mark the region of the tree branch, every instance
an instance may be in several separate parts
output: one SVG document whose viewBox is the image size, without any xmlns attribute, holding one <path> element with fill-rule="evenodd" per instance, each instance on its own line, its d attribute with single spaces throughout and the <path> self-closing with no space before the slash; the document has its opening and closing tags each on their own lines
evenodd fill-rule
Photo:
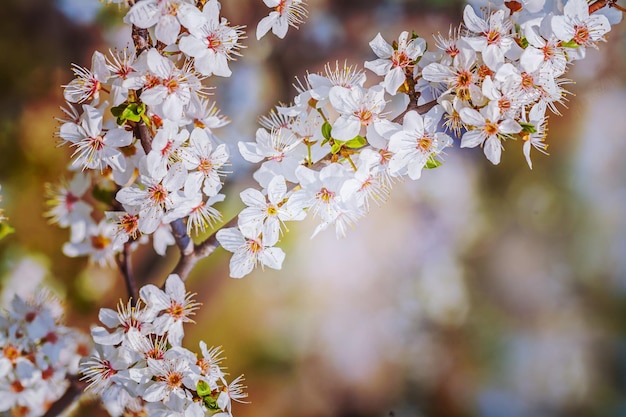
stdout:
<svg viewBox="0 0 626 417">
<path fill-rule="evenodd" d="M 87 385 L 84 381 L 79 380 L 78 375 L 70 375 L 67 379 L 69 380 L 70 384 L 66 391 L 57 401 L 53 403 L 43 416 L 44 417 L 55 417 L 63 413 L 68 407 L 72 405 L 77 398 L 82 394 Z"/>
<path fill-rule="evenodd" d="M 131 242 L 126 242 L 123 247 L 123 251 L 122 252 L 117 260 L 118 266 L 124 278 L 126 286 L 127 292 L 132 301 L 132 305 L 135 305 L 138 299 L 138 293 L 136 281 L 133 274 L 131 264 L 131 252 L 130 248 Z"/>
</svg>

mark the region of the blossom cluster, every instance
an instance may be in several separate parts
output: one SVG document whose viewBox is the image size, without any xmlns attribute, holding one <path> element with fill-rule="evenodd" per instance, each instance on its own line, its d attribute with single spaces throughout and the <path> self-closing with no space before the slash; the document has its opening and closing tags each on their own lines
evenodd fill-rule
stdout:
<svg viewBox="0 0 626 417">
<path fill-rule="evenodd" d="M 481 10 L 466 6 L 462 25 L 445 36 L 437 36 L 437 50 L 429 53 L 425 39 L 405 31 L 391 45 L 379 34 L 369 43 L 377 58 L 362 65 L 381 79 L 373 86 L 365 71 L 347 64 L 327 65 L 323 73 L 309 74 L 296 85 L 297 94 L 291 104 L 279 106 L 263 119 L 253 142 L 239 141 L 238 150 L 246 161 L 262 164 L 253 175 L 260 186 L 240 193 L 245 206 L 234 226 L 215 232 L 218 243 L 234 254 L 229 264 L 232 278 L 249 274 L 257 264 L 280 270 L 286 254 L 276 246 L 286 229 L 285 222 L 302 220 L 310 213 L 321 219 L 313 235 L 333 225 L 340 237 L 375 205 L 386 199 L 394 183 L 404 178 L 419 179 L 423 170 L 441 166 L 447 149 L 459 138 L 461 148 L 482 147 L 488 160 L 498 165 L 506 143 L 518 142 L 530 167 L 532 148 L 545 153 L 548 112 L 557 113 L 567 94 L 565 74 L 569 64 L 584 57 L 588 47 L 595 47 L 622 15 L 614 7 L 592 7 L 584 0 L 569 0 L 565 5 L 539 0 L 524 3 L 498 1 Z M 72 231 L 64 252 L 69 256 L 88 255 L 100 264 L 111 263 L 116 253 L 142 242 L 151 234 L 158 254 L 176 242 L 172 228 L 186 225 L 186 234 L 207 232 L 222 217 L 213 205 L 226 197 L 220 193 L 229 155 L 226 145 L 213 132 L 228 122 L 208 99 L 207 77 L 232 75 L 228 63 L 241 54 L 244 27 L 232 25 L 222 16 L 218 0 L 195 2 L 180 0 L 133 2 L 124 19 L 136 30 L 147 30 L 135 52 L 94 53 L 91 69 L 74 67 L 76 78 L 64 88 L 67 102 L 81 104 L 82 112 L 70 105 L 57 135 L 74 149 L 72 167 L 78 172 L 70 183 L 51 192 L 50 218 Z M 274 10 L 257 26 L 257 38 L 270 31 L 283 38 L 289 26 L 296 27 L 307 14 L 303 0 L 264 0 Z M 108 202 L 106 215 L 100 217 L 88 200 Z M 102 92 L 107 92 L 109 101 L 101 100 Z"/>
<path fill-rule="evenodd" d="M 87 335 L 63 325 L 63 309 L 59 301 L 47 292 L 40 292 L 31 298 L 25 298 L 15 295 L 7 309 L 0 314 L 0 414 L 18 416 L 42 416 L 51 405 L 63 395 L 69 385 L 69 377 L 78 373 L 79 360 L 89 352 Z"/>
<path fill-rule="evenodd" d="M 186 290 L 180 276 L 172 274 L 167 279 L 164 290 L 150 284 L 140 288 L 140 298 L 134 306 L 131 301 L 126 304 L 120 302 L 117 311 L 106 308 L 100 309 L 99 318 L 105 327 L 99 326 L 92 328 L 92 336 L 96 345 L 94 356 L 81 362 L 81 372 L 88 383 L 88 390 L 100 397 L 104 406 L 112 416 L 133 415 L 201 417 L 208 415 L 231 415 L 232 401 L 242 401 L 246 396 L 241 385 L 242 377 L 235 378 L 229 385 L 226 381 L 226 375 L 220 365 L 222 352 L 220 348 L 208 348 L 205 342 L 200 342 L 201 357 L 181 346 L 184 335 L 183 323 L 192 322 L 191 317 L 199 305 Z"/>
<path fill-rule="evenodd" d="M 530 167 L 531 147 L 545 153 L 547 112 L 559 113 L 557 105 L 565 99 L 564 76 L 568 64 L 584 57 L 587 48 L 595 46 L 621 17 L 621 12 L 607 6 L 592 13 L 586 0 L 569 0 L 563 8 L 552 2 L 494 2 L 479 14 L 469 4 L 464 11 L 464 24 L 446 37 L 438 35 L 436 52 L 426 52 L 426 42 L 416 35 L 404 32 L 390 45 L 379 33 L 369 44 L 378 58 L 364 63 L 364 67 L 384 79 L 374 86 L 366 87 L 366 73 L 353 66 L 327 65 L 324 73 L 307 75 L 296 87 L 298 93 L 290 106 L 279 106 L 267 117 L 262 118 L 255 142 L 239 142 L 239 150 L 247 161 L 261 164 L 254 176 L 263 191 L 245 190 L 240 197 L 247 206 L 239 216 L 238 227 L 218 231 L 217 238 L 225 249 L 234 252 L 230 265 L 232 278 L 248 274 L 257 264 L 279 269 L 285 253 L 274 246 L 286 220 L 302 220 L 305 211 L 319 217 L 320 221 L 313 235 L 333 224 L 339 237 L 369 210 L 370 203 L 377 203 L 385 199 L 395 181 L 405 177 L 420 179 L 423 170 L 441 165 L 445 149 L 453 145 L 452 136 L 459 137 L 461 148 L 482 147 L 488 160 L 498 165 L 505 142 L 517 140 Z"/>
</svg>

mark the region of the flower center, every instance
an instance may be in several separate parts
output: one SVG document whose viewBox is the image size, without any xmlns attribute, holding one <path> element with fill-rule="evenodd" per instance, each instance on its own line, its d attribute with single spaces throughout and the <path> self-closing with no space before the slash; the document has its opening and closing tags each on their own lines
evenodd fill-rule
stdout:
<svg viewBox="0 0 626 417">
<path fill-rule="evenodd" d="M 183 378 L 181 374 L 179 373 L 172 373 L 168 375 L 167 380 L 167 385 L 171 388 L 177 388 L 181 386 L 182 384 Z"/>
<path fill-rule="evenodd" d="M 329 190 L 325 187 L 323 187 L 320 191 L 316 193 L 316 198 L 328 204 L 329 203 L 334 199 L 335 195 L 335 193 Z"/>
<path fill-rule="evenodd" d="M 119 228 L 125 232 L 129 237 L 136 238 L 138 230 L 138 218 L 136 215 L 126 214 L 121 216 L 119 222 Z"/>
<path fill-rule="evenodd" d="M 202 158 L 200 161 L 198 169 L 206 176 L 213 170 L 213 165 L 212 161 L 206 158 Z"/>
<path fill-rule="evenodd" d="M 91 236 L 91 243 L 94 249 L 99 250 L 103 250 L 107 248 L 110 245 L 111 241 L 110 239 L 102 235 Z"/>
<path fill-rule="evenodd" d="M 392 60 L 392 65 L 395 67 L 399 67 L 403 68 L 409 66 L 411 60 L 405 52 L 394 51 L 394 53 L 391 62 Z"/>
<path fill-rule="evenodd" d="M 185 310 L 184 306 L 176 302 L 173 302 L 167 310 L 168 314 L 172 316 L 175 320 L 179 320 L 185 316 Z"/>
<path fill-rule="evenodd" d="M 497 134 L 499 130 L 497 124 L 490 121 L 491 120 L 486 120 L 486 123 L 484 128 L 485 134 L 486 132 L 488 136 L 492 136 Z"/>
<path fill-rule="evenodd" d="M 7 344 L 3 349 L 3 353 L 5 358 L 9 359 L 9 361 L 14 362 L 19 358 L 20 354 L 20 353 L 17 348 L 10 344 Z"/>
<path fill-rule="evenodd" d="M 354 114 L 360 119 L 362 125 L 367 126 L 370 124 L 373 119 L 373 115 L 371 111 L 367 109 L 363 109 L 359 111 Z"/>
<path fill-rule="evenodd" d="M 164 205 L 167 199 L 168 193 L 166 189 L 162 185 L 158 184 L 160 185 L 153 186 L 148 189 L 148 193 L 150 200 L 160 205 Z"/>
<path fill-rule="evenodd" d="M 487 42 L 490 45 L 499 43 L 501 39 L 501 34 L 499 31 L 491 30 L 486 34 Z"/>
<path fill-rule="evenodd" d="M 432 147 L 433 142 L 432 138 L 426 135 L 418 139 L 416 149 L 420 150 L 423 154 L 429 153 Z"/>
<path fill-rule="evenodd" d="M 208 49 L 212 49 L 213 51 L 217 51 L 218 49 L 222 44 L 221 40 L 217 34 L 216 33 L 212 33 L 206 38 L 207 42 L 207 45 Z"/>
<path fill-rule="evenodd" d="M 576 25 L 575 27 L 574 25 L 575 34 L 573 38 L 574 41 L 579 45 L 585 45 L 589 42 L 590 36 L 589 29 L 585 26 L 580 26 Z"/>
</svg>

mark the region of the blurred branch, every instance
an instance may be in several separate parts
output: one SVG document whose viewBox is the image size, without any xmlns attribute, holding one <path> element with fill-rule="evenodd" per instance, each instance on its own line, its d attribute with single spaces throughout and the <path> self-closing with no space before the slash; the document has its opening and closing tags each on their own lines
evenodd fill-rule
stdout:
<svg viewBox="0 0 626 417">
<path fill-rule="evenodd" d="M 67 379 L 69 380 L 70 384 L 66 391 L 57 401 L 53 403 L 43 416 L 44 417 L 55 417 L 62 414 L 68 407 L 72 405 L 77 398 L 82 394 L 87 385 L 85 382 L 80 380 L 77 375 L 70 375 Z"/>
</svg>

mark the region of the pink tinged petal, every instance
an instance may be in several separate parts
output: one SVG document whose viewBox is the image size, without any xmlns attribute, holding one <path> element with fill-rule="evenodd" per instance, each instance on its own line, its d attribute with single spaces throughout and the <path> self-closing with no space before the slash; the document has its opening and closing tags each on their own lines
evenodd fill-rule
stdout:
<svg viewBox="0 0 626 417">
<path fill-rule="evenodd" d="M 151 234 L 160 226 L 163 215 L 163 211 L 160 207 L 152 206 L 148 206 L 141 209 L 139 215 L 138 227 L 141 232 L 145 234 Z"/>
<path fill-rule="evenodd" d="M 532 163 L 530 155 L 531 147 L 531 142 L 532 141 L 528 140 L 524 142 L 523 147 L 523 153 L 528 164 L 530 169 L 532 169 Z"/>
<path fill-rule="evenodd" d="M 464 10 L 463 15 L 463 19 L 466 26 L 469 30 L 478 34 L 479 34 L 488 29 L 487 23 L 481 18 L 477 16 L 471 5 L 467 5 Z"/>
<path fill-rule="evenodd" d="M 259 40 L 271 29 L 275 22 L 278 17 L 278 13 L 273 12 L 269 14 L 271 15 L 265 17 L 258 23 L 256 33 L 257 40 Z"/>
<path fill-rule="evenodd" d="M 504 55 L 503 51 L 499 46 L 494 44 L 495 45 L 488 45 L 483 52 L 483 59 L 486 65 L 491 69 L 495 71 L 504 63 Z"/>
<path fill-rule="evenodd" d="M 280 223 L 279 219 L 275 216 L 266 219 L 262 226 L 262 230 L 264 241 L 266 241 L 277 243 L 280 235 Z"/>
<path fill-rule="evenodd" d="M 101 308 L 98 317 L 100 321 L 107 327 L 112 329 L 120 325 L 120 321 L 119 316 L 117 312 L 111 309 L 105 308 Z"/>
<path fill-rule="evenodd" d="M 480 112 L 484 117 L 484 118 L 494 122 L 498 120 L 500 115 L 500 109 L 497 102 L 491 101 L 488 105 L 480 110 Z"/>
<path fill-rule="evenodd" d="M 564 16 L 556 16 L 552 18 L 552 29 L 555 35 L 559 40 L 568 42 L 574 38 L 575 32 L 573 25 L 569 23 L 568 19 Z"/>
<path fill-rule="evenodd" d="M 159 85 L 152 88 L 146 89 L 141 93 L 141 99 L 145 104 L 152 105 L 157 105 L 162 103 L 168 95 L 168 91 L 166 87 L 162 85 Z"/>
<path fill-rule="evenodd" d="M 264 265 L 270 268 L 279 270 L 282 268 L 282 264 L 285 258 L 285 254 L 281 248 L 270 247 L 263 250 L 259 257 L 260 262 Z"/>
<path fill-rule="evenodd" d="M 408 173 L 409 177 L 413 180 L 417 180 L 421 178 L 421 175 L 425 161 L 424 162 L 425 157 L 424 156 L 420 156 L 414 161 L 408 165 Z"/>
<path fill-rule="evenodd" d="M 461 39 L 475 51 L 483 52 L 486 48 L 488 44 L 487 39 L 481 36 L 482 37 L 464 37 Z"/>
<path fill-rule="evenodd" d="M 205 178 L 201 172 L 196 171 L 192 172 L 188 175 L 184 185 L 185 195 L 191 197 L 198 193 L 202 186 L 202 184 Z"/>
<path fill-rule="evenodd" d="M 337 119 L 333 125 L 332 130 L 332 135 L 335 139 L 347 141 L 352 139 L 358 135 L 360 131 L 361 127 L 360 120 L 353 116 L 342 116 Z"/>
<path fill-rule="evenodd" d="M 226 250 L 231 252 L 235 252 L 245 245 L 246 243 L 245 239 L 241 233 L 237 228 L 225 228 L 227 229 L 222 229 L 217 232 L 216 237 L 221 246 Z"/>
<path fill-rule="evenodd" d="M 380 58 L 390 58 L 394 52 L 392 46 L 386 42 L 379 32 L 377 35 L 369 44 L 374 53 Z"/>
<path fill-rule="evenodd" d="M 180 98 L 172 94 L 165 98 L 163 105 L 163 115 L 167 118 L 171 120 L 179 120 L 183 115 L 183 103 Z"/>
<path fill-rule="evenodd" d="M 501 141 L 496 137 L 498 136 L 493 135 L 488 138 L 485 143 L 484 148 L 484 153 L 489 161 L 496 165 L 500 163 L 502 148 Z"/>
<path fill-rule="evenodd" d="M 168 334 L 168 339 L 169 343 L 173 346 L 181 346 L 184 335 L 183 322 L 181 321 L 177 321 L 172 324 L 167 330 Z"/>
<path fill-rule="evenodd" d="M 142 396 L 145 401 L 150 402 L 157 402 L 163 400 L 167 395 L 166 387 L 166 383 L 162 382 L 156 382 L 145 390 L 144 394 Z"/>
<path fill-rule="evenodd" d="M 92 58 L 92 71 L 98 80 L 102 82 L 106 82 L 110 74 L 110 72 L 106 64 L 106 60 L 105 56 L 101 53 L 97 51 L 95 51 Z"/>
<path fill-rule="evenodd" d="M 266 158 L 262 155 L 259 155 L 258 150 L 258 145 L 253 142 L 238 142 L 238 148 L 240 153 L 245 160 L 252 163 L 257 163 Z"/>
<path fill-rule="evenodd" d="M 159 53 L 155 48 L 148 50 L 147 59 L 147 64 L 149 69 L 156 75 L 161 78 L 166 78 L 170 76 L 174 67 L 174 63 L 170 61 Z"/>
<path fill-rule="evenodd" d="M 210 63 L 211 72 L 216 76 L 227 77 L 231 77 L 232 73 L 228 66 L 228 61 L 226 56 L 222 53 L 215 53 L 210 50 L 205 59 L 207 59 Z"/>
<path fill-rule="evenodd" d="M 511 134 L 518 133 L 522 130 L 522 126 L 519 123 L 512 119 L 506 119 L 499 124 L 499 131 L 502 133 L 507 134 Z"/>
<path fill-rule="evenodd" d="M 94 342 L 99 344 L 108 346 L 120 344 L 124 338 L 123 332 L 116 332 L 110 333 L 103 327 L 98 326 L 91 329 L 91 334 Z"/>
<path fill-rule="evenodd" d="M 437 63 L 431 63 L 426 66 L 422 71 L 422 75 L 425 80 L 433 82 L 448 82 L 454 74 L 450 67 Z"/>
<path fill-rule="evenodd" d="M 390 70 L 392 66 L 392 62 L 388 59 L 378 59 L 371 61 L 367 61 L 364 63 L 364 67 L 372 71 L 376 74 L 380 76 L 384 75 Z"/>
<path fill-rule="evenodd" d="M 397 153 L 390 158 L 388 165 L 390 174 L 398 174 L 402 175 L 402 170 L 406 167 L 408 163 L 408 159 L 406 153 L 400 154 Z"/>
<path fill-rule="evenodd" d="M 470 108 L 462 108 L 459 112 L 462 121 L 469 126 L 473 126 L 480 127 L 485 125 L 485 119 L 479 112 L 474 109 Z"/>
<path fill-rule="evenodd" d="M 140 298 L 148 305 L 150 309 L 153 313 L 162 311 L 166 309 L 170 306 L 171 302 L 169 297 L 160 289 L 154 285 L 149 284 L 144 286 L 140 290 Z"/>
<path fill-rule="evenodd" d="M 248 188 L 240 193 L 240 198 L 246 205 L 251 207 L 262 208 L 266 207 L 267 203 L 266 202 L 266 198 L 261 192 L 257 190 L 252 188 Z"/>
<path fill-rule="evenodd" d="M 181 24 L 188 29 L 193 30 L 206 24 L 206 19 L 202 12 L 199 11 L 196 7 L 189 4 L 182 4 L 179 8 L 177 14 L 178 19 Z M 205 4 L 204 9 L 205 13 L 209 9 L 208 4 Z"/>
<path fill-rule="evenodd" d="M 406 79 L 403 68 L 396 67 L 386 74 L 384 81 L 384 85 L 387 92 L 391 95 L 395 95 L 399 87 L 404 84 Z"/>
<path fill-rule="evenodd" d="M 123 204 L 128 204 L 134 206 L 139 205 L 145 201 L 146 196 L 146 192 L 134 187 L 125 187 L 120 190 L 116 195 L 116 200 Z"/>
<path fill-rule="evenodd" d="M 585 21 L 589 17 L 589 13 L 588 8 L 589 6 L 586 0 L 568 0 L 564 7 L 564 12 L 565 16 L 570 17 L 577 17 L 581 21 Z"/>
<path fill-rule="evenodd" d="M 333 86 L 329 92 L 329 98 L 332 106 L 340 113 L 349 115 L 358 109 L 359 103 L 364 95 L 360 89 L 350 89 L 340 86 Z"/>
<path fill-rule="evenodd" d="M 85 130 L 91 137 L 95 137 L 101 134 L 102 126 L 103 115 L 101 111 L 89 105 L 83 105 L 84 113 L 82 117 L 82 125 Z"/>
<path fill-rule="evenodd" d="M 117 147 L 123 147 L 128 146 L 132 143 L 133 137 L 132 132 L 128 131 L 123 128 L 115 128 L 107 132 L 105 136 L 105 141 L 107 145 Z"/>
<path fill-rule="evenodd" d="M 185 300 L 186 292 L 185 286 L 178 274 L 172 274 L 167 278 L 165 287 L 166 289 L 166 293 L 173 299 L 179 302 L 183 302 Z"/>
<path fill-rule="evenodd" d="M 588 18 L 586 22 L 587 25 L 590 30 L 590 35 L 593 40 L 598 40 L 602 38 L 604 34 L 605 34 L 611 30 L 611 26 L 607 17 L 602 15 L 593 15 Z"/>
<path fill-rule="evenodd" d="M 242 250 L 234 253 L 230 260 L 229 264 L 230 272 L 230 277 L 235 278 L 241 278 L 250 273 L 253 269 L 255 265 L 255 260 Z"/>
<path fill-rule="evenodd" d="M 200 40 L 192 36 L 185 36 L 180 39 L 179 43 L 179 47 L 182 52 L 189 56 L 194 58 L 205 55 L 208 50 L 206 44 Z"/>
<path fill-rule="evenodd" d="M 420 114 L 413 110 L 408 112 L 405 116 L 403 120 L 404 124 L 403 125 L 403 130 L 412 134 L 416 133 L 416 134 L 420 136 L 424 134 L 424 122 L 423 118 Z"/>
<path fill-rule="evenodd" d="M 166 15 L 162 16 L 155 28 L 155 35 L 156 39 L 168 45 L 176 44 L 176 40 L 180 31 L 181 27 L 177 17 L 172 15 Z"/>
<path fill-rule="evenodd" d="M 525 36 L 530 45 L 537 48 L 541 48 L 546 45 L 546 40 L 540 36 L 538 26 L 527 25 L 524 31 Z"/>
<path fill-rule="evenodd" d="M 490 76 L 486 76 L 483 82 L 482 88 L 482 92 L 485 96 L 491 100 L 496 100 L 497 102 L 501 96 L 501 92 L 497 89 L 492 80 Z"/>
<path fill-rule="evenodd" d="M 541 65 L 544 61 L 544 55 L 542 51 L 534 47 L 530 46 L 524 50 L 520 59 L 520 64 L 524 70 L 529 73 L 534 72 L 539 69 Z"/>
<path fill-rule="evenodd" d="M 143 1 L 135 3 L 124 18 L 140 28 L 148 28 L 156 24 L 159 20 L 159 12 L 158 5 L 154 2 Z"/>
<path fill-rule="evenodd" d="M 273 204 L 279 204 L 284 198 L 287 192 L 287 188 L 285 180 L 283 176 L 277 176 L 271 180 L 267 188 L 268 194 L 268 200 Z"/>
<path fill-rule="evenodd" d="M 473 148 L 482 144 L 486 137 L 482 130 L 471 130 L 473 131 L 468 131 L 464 134 L 462 138 L 460 148 Z"/>
<path fill-rule="evenodd" d="M 277 19 L 272 27 L 272 31 L 278 38 L 283 39 L 286 35 L 288 31 L 289 26 L 288 24 L 288 20 L 286 15 L 283 15 Z"/>
</svg>

